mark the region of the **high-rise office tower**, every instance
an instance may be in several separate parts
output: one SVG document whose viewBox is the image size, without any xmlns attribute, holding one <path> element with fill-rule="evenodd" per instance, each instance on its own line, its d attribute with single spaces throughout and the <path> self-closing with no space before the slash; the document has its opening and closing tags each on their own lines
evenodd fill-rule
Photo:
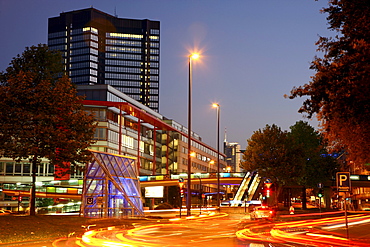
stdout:
<svg viewBox="0 0 370 247">
<path fill-rule="evenodd" d="M 107 84 L 112 86 L 134 99 L 158 112 L 159 108 L 159 87 L 160 25 L 159 21 L 126 19 L 116 17 L 92 8 L 60 13 L 59 17 L 49 18 L 48 27 L 48 44 L 50 49 L 62 51 L 66 71 L 74 84 Z"/>
</svg>

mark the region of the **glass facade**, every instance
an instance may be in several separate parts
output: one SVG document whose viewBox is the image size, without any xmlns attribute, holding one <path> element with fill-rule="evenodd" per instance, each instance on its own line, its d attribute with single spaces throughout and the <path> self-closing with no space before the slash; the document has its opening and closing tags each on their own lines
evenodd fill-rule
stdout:
<svg viewBox="0 0 370 247">
<path fill-rule="evenodd" d="M 92 8 L 75 11 L 62 13 L 59 17 L 49 18 L 48 37 L 48 44 L 51 49 L 61 51 L 64 59 L 66 71 L 74 84 L 105 84 L 110 85 L 157 112 L 159 111 L 159 83 L 160 39 L 160 25 L 159 21 L 125 19 L 112 16 Z"/>
<path fill-rule="evenodd" d="M 144 216 L 143 206 L 141 196 L 141 192 L 139 183 L 137 166 L 135 164 L 135 159 L 127 157 L 98 152 L 93 152 L 93 159 L 91 163 L 87 165 L 84 184 L 82 203 L 82 212 L 85 217 L 102 218 L 107 218 L 112 217 L 117 218 L 135 216 Z"/>
</svg>

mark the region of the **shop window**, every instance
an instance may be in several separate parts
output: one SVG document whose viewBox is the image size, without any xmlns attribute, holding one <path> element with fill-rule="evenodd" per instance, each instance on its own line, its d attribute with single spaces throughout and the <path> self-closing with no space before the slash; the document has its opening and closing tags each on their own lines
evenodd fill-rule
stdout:
<svg viewBox="0 0 370 247">
<path fill-rule="evenodd" d="M 13 163 L 6 163 L 6 175 L 13 175 Z"/>
</svg>

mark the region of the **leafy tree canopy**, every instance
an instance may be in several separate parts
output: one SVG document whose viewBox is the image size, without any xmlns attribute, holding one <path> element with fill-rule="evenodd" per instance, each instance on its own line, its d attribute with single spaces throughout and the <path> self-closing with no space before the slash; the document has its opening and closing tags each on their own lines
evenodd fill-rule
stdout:
<svg viewBox="0 0 370 247">
<path fill-rule="evenodd" d="M 323 9 L 323 12 L 328 14 L 329 29 L 337 34 L 333 37 L 320 37 L 317 43 L 319 51 L 323 52 L 323 57 L 316 57 L 309 67 L 317 72 L 310 82 L 302 86 L 293 88 L 289 97 L 292 99 L 297 97 L 308 96 L 299 111 L 311 117 L 315 114 L 321 123 L 324 135 L 329 141 L 330 146 L 337 150 L 344 149 L 348 152 L 347 158 L 359 164 L 370 163 L 370 155 L 370 71 L 370 0 L 331 0 L 328 7 Z"/>
<path fill-rule="evenodd" d="M 306 122 L 300 121 L 290 127 L 291 132 L 283 131 L 275 125 L 268 125 L 262 130 L 255 131 L 248 141 L 248 145 L 243 155 L 242 167 L 246 170 L 253 171 L 257 171 L 261 177 L 269 178 L 275 183 L 279 185 L 301 185 L 307 187 L 314 187 L 320 182 L 324 182 L 331 178 L 334 172 L 337 168 L 337 164 L 333 158 L 327 155 L 324 140 L 320 134 L 314 130 L 315 129 Z"/>
<path fill-rule="evenodd" d="M 301 157 L 296 158 L 297 163 L 295 165 L 300 172 L 295 181 L 298 185 L 314 188 L 319 183 L 323 183 L 333 177 L 338 168 L 338 162 L 328 154 L 325 140 L 322 135 L 306 122 L 302 121 L 298 121 L 295 125 L 291 126 L 288 134 L 290 142 L 290 145 L 294 146 L 296 150 L 300 150 L 296 153 Z"/>
<path fill-rule="evenodd" d="M 47 158 L 53 164 L 63 167 L 70 163 L 84 163 L 90 160 L 90 154 L 87 150 L 92 141 L 95 129 L 94 118 L 83 110 L 82 98 L 77 95 L 77 91 L 67 76 L 63 75 L 62 57 L 59 53 L 49 50 L 45 44 L 26 48 L 23 54 L 13 58 L 5 73 L 0 73 L 0 155 L 18 160 L 29 159 L 32 164 L 32 185 L 30 201 L 30 215 L 35 215 L 35 187 L 37 166 L 42 158 Z"/>
<path fill-rule="evenodd" d="M 287 132 L 281 130 L 281 128 L 273 124 L 274 125 L 266 125 L 264 129 L 260 129 L 254 132 L 250 139 L 247 140 L 248 144 L 246 150 L 243 155 L 243 160 L 242 165 L 243 169 L 250 171 L 257 171 L 261 177 L 271 178 L 272 182 L 282 185 L 289 184 L 292 182 L 291 178 L 293 178 L 296 172 L 293 168 L 292 163 L 288 156 L 289 151 Z"/>
<path fill-rule="evenodd" d="M 92 142 L 95 126 L 93 117 L 89 115 L 83 110 L 82 99 L 77 93 L 75 86 L 71 83 L 67 76 L 62 76 L 63 72 L 62 59 L 61 55 L 48 49 L 46 45 L 28 47 L 23 53 L 12 60 L 5 73 L 0 73 L 0 152 L 3 156 L 15 159 L 27 159 L 38 160 L 45 157 L 55 164 L 63 162 L 85 162 L 89 160 L 90 156 L 86 149 Z"/>
</svg>

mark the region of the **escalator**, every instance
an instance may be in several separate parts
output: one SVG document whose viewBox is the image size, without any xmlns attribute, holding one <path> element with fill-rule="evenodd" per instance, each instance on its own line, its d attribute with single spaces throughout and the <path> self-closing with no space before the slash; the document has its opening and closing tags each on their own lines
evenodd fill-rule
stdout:
<svg viewBox="0 0 370 247">
<path fill-rule="evenodd" d="M 255 194 L 257 191 L 260 184 L 261 179 L 258 175 L 257 172 L 254 177 L 252 182 L 251 182 L 249 187 L 248 192 L 245 199 L 247 201 L 251 201 L 255 195 Z"/>
<path fill-rule="evenodd" d="M 253 200 L 260 184 L 261 179 L 258 175 L 257 172 L 247 172 L 244 177 L 235 195 L 234 200 L 232 200 L 230 206 L 235 206 L 233 207 L 240 206 L 245 201 L 249 201 Z"/>
<path fill-rule="evenodd" d="M 249 183 L 252 177 L 252 173 L 248 172 L 247 172 L 244 177 L 236 193 L 233 201 L 231 201 L 231 205 L 229 206 L 234 206 L 234 207 L 239 205 L 244 195 L 246 190 L 247 190 Z"/>
</svg>

